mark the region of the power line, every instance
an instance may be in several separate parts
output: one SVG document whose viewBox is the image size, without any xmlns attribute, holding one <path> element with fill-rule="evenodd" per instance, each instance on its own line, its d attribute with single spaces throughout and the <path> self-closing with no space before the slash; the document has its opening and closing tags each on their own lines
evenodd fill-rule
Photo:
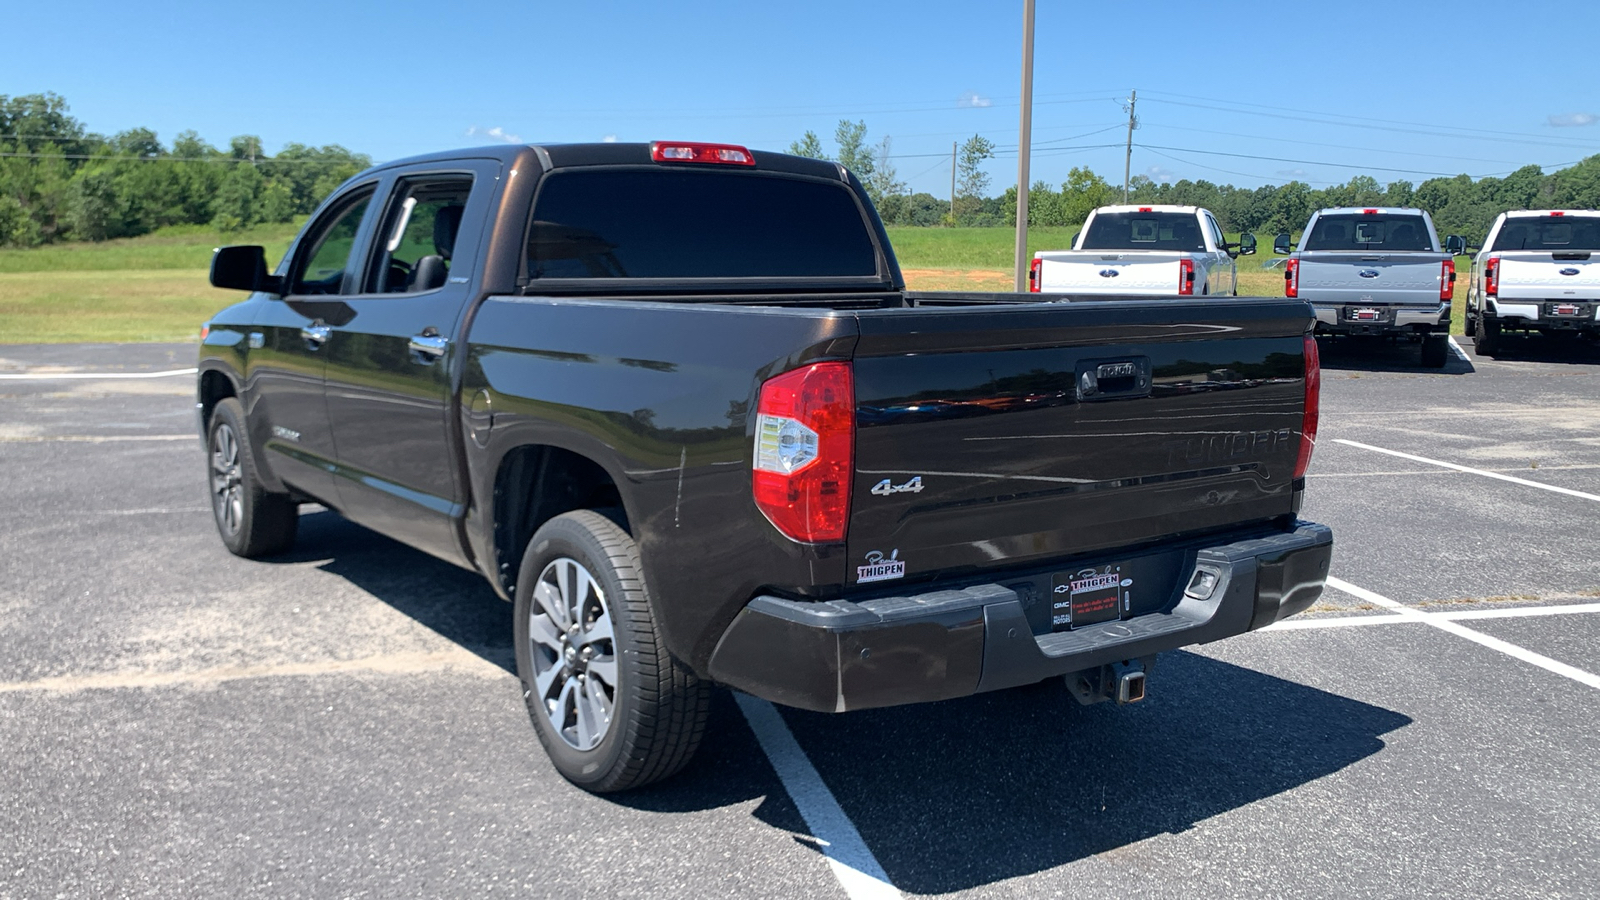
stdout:
<svg viewBox="0 0 1600 900">
<path fill-rule="evenodd" d="M 1139 143 L 1139 147 L 1156 151 L 1163 150 L 1257 160 L 1352 169 L 1359 171 L 1375 171 L 1449 178 L 1467 173 L 1453 173 L 1378 166 L 1360 165 L 1347 163 L 1320 161 L 1206 150 L 1195 148 L 1174 147 Z M 1469 178 L 1477 179 L 1500 176 L 1509 172 L 1468 175 Z"/>
</svg>

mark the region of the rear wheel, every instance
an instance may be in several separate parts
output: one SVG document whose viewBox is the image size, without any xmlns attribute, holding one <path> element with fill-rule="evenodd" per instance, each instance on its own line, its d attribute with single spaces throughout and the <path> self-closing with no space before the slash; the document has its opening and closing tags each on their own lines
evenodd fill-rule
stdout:
<svg viewBox="0 0 1600 900">
<path fill-rule="evenodd" d="M 1478 354 L 1491 356 L 1498 352 L 1501 342 L 1501 325 L 1496 321 L 1484 318 L 1480 312 L 1475 330 L 1475 349 Z"/>
<path fill-rule="evenodd" d="M 1423 337 L 1421 349 L 1421 365 L 1425 368 L 1442 368 L 1446 365 L 1448 358 L 1448 336 L 1444 334 L 1430 334 Z"/>
<path fill-rule="evenodd" d="M 236 398 L 225 398 L 213 410 L 207 433 L 212 508 L 219 535 L 230 552 L 243 557 L 256 558 L 273 555 L 288 549 L 295 541 L 298 519 L 298 505 L 288 495 L 270 492 L 264 488 L 255 469 L 242 407 Z"/>
<path fill-rule="evenodd" d="M 667 778 L 689 763 L 702 737 L 709 706 L 709 687 L 667 652 L 654 619 L 635 541 L 620 526 L 596 511 L 579 510 L 552 518 L 536 531 L 524 555 L 517 582 L 514 612 L 517 668 L 531 722 L 558 772 L 577 786 L 599 793 L 627 790 Z"/>
<path fill-rule="evenodd" d="M 1476 336 L 1477 328 L 1477 323 L 1475 315 L 1470 310 L 1465 318 L 1464 327 L 1465 336 L 1470 337 Z"/>
</svg>

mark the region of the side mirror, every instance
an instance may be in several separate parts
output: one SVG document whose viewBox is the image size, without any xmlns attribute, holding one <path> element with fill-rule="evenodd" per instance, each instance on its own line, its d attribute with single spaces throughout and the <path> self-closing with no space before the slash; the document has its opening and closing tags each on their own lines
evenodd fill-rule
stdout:
<svg viewBox="0 0 1600 900">
<path fill-rule="evenodd" d="M 1448 235 L 1445 240 L 1445 251 L 1453 256 L 1461 255 L 1466 252 L 1466 243 L 1464 237 L 1457 235 Z"/>
<path fill-rule="evenodd" d="M 1277 234 L 1274 240 L 1273 249 L 1274 253 L 1280 255 L 1288 255 L 1291 251 L 1291 235 L 1286 232 Z"/>
<path fill-rule="evenodd" d="M 281 295 L 282 285 L 280 277 L 267 274 L 264 248 L 260 246 L 227 246 L 215 249 L 210 271 L 210 283 L 217 288 L 251 291 L 261 291 Z"/>
<path fill-rule="evenodd" d="M 1255 255 L 1257 252 L 1257 240 L 1253 233 L 1245 232 L 1241 234 L 1238 246 L 1240 255 Z"/>
</svg>

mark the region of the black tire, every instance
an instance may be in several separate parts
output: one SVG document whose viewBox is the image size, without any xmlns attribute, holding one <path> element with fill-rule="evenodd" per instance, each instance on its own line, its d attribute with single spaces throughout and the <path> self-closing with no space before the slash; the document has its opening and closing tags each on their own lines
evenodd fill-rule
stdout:
<svg viewBox="0 0 1600 900">
<path fill-rule="evenodd" d="M 516 583 L 514 625 L 517 670 L 532 725 L 558 773 L 579 787 L 597 794 L 642 787 L 677 773 L 691 760 L 703 736 L 709 708 L 709 686 L 668 653 L 656 625 L 635 542 L 618 524 L 597 511 L 580 510 L 553 517 L 537 530 L 525 551 Z M 596 718 L 605 715 L 604 730 L 596 735 Z"/>
<path fill-rule="evenodd" d="M 1420 358 L 1422 367 L 1436 369 L 1445 367 L 1449 356 L 1448 335 L 1442 334 L 1430 334 L 1423 337 L 1422 341 Z"/>
<path fill-rule="evenodd" d="M 1477 328 L 1476 316 L 1470 309 L 1465 317 L 1464 326 L 1464 334 L 1468 337 L 1476 336 Z"/>
<path fill-rule="evenodd" d="M 1499 351 L 1501 342 L 1501 328 L 1498 322 L 1492 320 L 1484 319 L 1480 312 L 1475 330 L 1474 346 L 1477 353 L 1481 355 L 1492 356 Z"/>
<path fill-rule="evenodd" d="M 274 493 L 265 489 L 256 470 L 243 408 L 236 398 L 224 398 L 213 410 L 207 431 L 207 448 L 211 505 L 219 535 L 229 551 L 241 557 L 259 558 L 282 553 L 294 544 L 298 521 L 298 504 L 287 494 Z"/>
</svg>

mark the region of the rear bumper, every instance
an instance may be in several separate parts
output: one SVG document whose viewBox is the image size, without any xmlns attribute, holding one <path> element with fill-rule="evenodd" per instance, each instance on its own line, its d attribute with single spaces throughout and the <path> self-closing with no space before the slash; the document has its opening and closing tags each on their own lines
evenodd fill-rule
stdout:
<svg viewBox="0 0 1600 900">
<path fill-rule="evenodd" d="M 1451 309 L 1448 301 L 1431 305 L 1399 306 L 1380 304 L 1364 304 L 1314 305 L 1317 321 L 1316 332 L 1327 334 L 1376 334 L 1448 332 Z M 1362 321 L 1353 319 L 1348 312 L 1359 309 L 1377 309 L 1380 317 L 1377 321 Z"/>
<path fill-rule="evenodd" d="M 1487 300 L 1484 316 L 1489 321 L 1499 320 L 1503 325 L 1585 330 L 1593 330 L 1600 322 L 1600 301 L 1586 300 L 1581 301 L 1526 299 L 1503 301 L 1496 298 Z M 1563 314 L 1558 311 L 1568 307 L 1574 312 Z"/>
<path fill-rule="evenodd" d="M 1328 527 L 1300 521 L 1293 530 L 1195 550 L 1192 564 L 1171 588 L 1174 599 L 1163 611 L 1064 631 L 1035 634 L 1024 611 L 1024 597 L 1011 587 L 989 583 L 865 601 L 800 602 L 769 596 L 757 597 L 737 615 L 710 658 L 710 674 L 715 680 L 777 703 L 818 711 L 835 712 L 939 700 L 1015 686 L 1243 633 L 1302 611 L 1320 597 L 1331 556 L 1332 536 Z M 1203 600 L 1184 591 L 1198 569 L 1204 568 L 1219 576 L 1213 591 Z"/>
</svg>

